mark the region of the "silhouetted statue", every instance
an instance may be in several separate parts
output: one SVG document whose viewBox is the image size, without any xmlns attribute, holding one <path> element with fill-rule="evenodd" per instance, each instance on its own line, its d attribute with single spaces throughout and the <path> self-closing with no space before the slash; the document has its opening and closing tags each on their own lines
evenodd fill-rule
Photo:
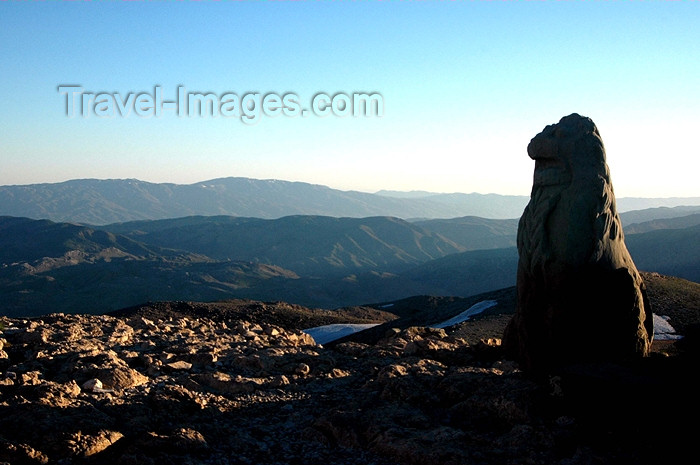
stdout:
<svg viewBox="0 0 700 465">
<path fill-rule="evenodd" d="M 648 355 L 653 337 L 653 318 L 643 281 L 625 245 L 623 231 L 617 210 L 603 143 L 597 128 L 590 118 L 572 114 L 561 119 L 559 123 L 548 126 L 530 142 L 527 148 L 528 154 L 535 161 L 534 180 L 530 201 L 520 219 L 517 238 L 519 255 L 516 313 L 505 329 L 503 342 L 506 353 L 526 370 L 541 371 L 572 363 L 599 361 L 619 361 Z"/>
</svg>

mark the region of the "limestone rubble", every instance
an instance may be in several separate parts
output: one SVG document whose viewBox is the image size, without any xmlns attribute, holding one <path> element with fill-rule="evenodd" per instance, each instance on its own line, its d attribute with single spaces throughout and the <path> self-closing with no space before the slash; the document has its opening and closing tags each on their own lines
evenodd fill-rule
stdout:
<svg viewBox="0 0 700 465">
<path fill-rule="evenodd" d="M 606 418 L 587 417 L 567 399 L 567 379 L 552 379 L 543 384 L 527 378 L 514 362 L 503 359 L 499 340 L 468 341 L 451 335 L 452 329 L 408 328 L 391 330 L 376 343 L 345 342 L 322 348 L 298 328 L 263 323 L 166 314 L 150 317 L 136 314 L 124 317 L 53 314 L 33 319 L 3 319 L 0 359 L 0 463 L 21 464 L 280 464 L 486 464 L 588 464 L 643 463 L 640 458 L 654 457 L 647 437 L 627 436 L 625 428 L 616 429 Z M 625 425 L 635 422 L 634 412 L 625 412 Z M 629 447 L 625 441 L 638 441 L 647 448 Z M 596 400 L 607 405 L 605 397 Z"/>
</svg>

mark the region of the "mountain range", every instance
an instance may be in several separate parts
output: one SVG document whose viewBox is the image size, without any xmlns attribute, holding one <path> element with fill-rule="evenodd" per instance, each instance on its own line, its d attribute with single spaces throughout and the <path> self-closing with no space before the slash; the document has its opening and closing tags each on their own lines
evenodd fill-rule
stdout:
<svg viewBox="0 0 700 465">
<path fill-rule="evenodd" d="M 26 316 L 51 312 L 82 313 L 101 313 L 149 301 L 186 300 L 209 301 L 239 298 L 289 302 L 317 308 L 330 308 L 399 299 L 415 295 L 468 296 L 514 285 L 518 258 L 516 246 L 517 220 L 474 217 L 410 221 L 384 216 L 360 218 L 295 215 L 275 219 L 223 216 L 193 216 L 171 219 L 139 221 L 92 226 L 15 217 L 0 217 L 0 287 L 3 297 L 3 315 Z M 627 245 L 639 270 L 656 272 L 700 282 L 700 215 L 678 207 L 623 213 L 622 218 L 653 218 L 640 223 L 625 224 Z"/>
<path fill-rule="evenodd" d="M 528 201 L 529 196 L 469 193 L 446 193 L 381 191 L 377 193 L 337 190 L 323 185 L 277 180 L 263 180 L 239 177 L 229 177 L 188 184 L 152 183 L 134 179 L 82 179 L 56 183 L 0 186 L 0 215 L 99 225 L 139 220 L 165 219 L 199 215 L 208 216 L 220 215 L 274 219 L 292 215 L 306 215 L 362 218 L 374 216 L 390 216 L 406 219 L 427 219 L 475 216 L 493 219 L 519 218 Z M 684 198 L 618 198 L 619 211 L 637 210 L 656 207 L 700 206 L 700 197 Z"/>
</svg>

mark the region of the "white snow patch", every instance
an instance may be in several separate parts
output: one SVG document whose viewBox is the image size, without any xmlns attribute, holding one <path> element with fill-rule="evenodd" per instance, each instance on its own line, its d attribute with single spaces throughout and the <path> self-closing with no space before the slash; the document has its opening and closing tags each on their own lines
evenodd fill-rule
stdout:
<svg viewBox="0 0 700 465">
<path fill-rule="evenodd" d="M 654 335 L 654 339 L 659 340 L 674 340 L 683 338 L 681 335 L 676 334 L 675 330 L 672 326 L 668 321 L 669 317 L 655 314 L 653 314 Z"/>
<path fill-rule="evenodd" d="M 379 324 L 333 324 L 311 328 L 302 330 L 314 339 L 316 343 L 322 345 L 354 333 L 377 326 Z M 498 304 L 497 300 L 487 300 L 476 303 L 468 309 L 452 318 L 432 326 L 434 328 L 445 328 L 468 320 L 473 316 L 478 314 Z M 681 335 L 676 334 L 675 330 L 668 321 L 669 317 L 653 314 L 654 336 L 655 340 L 673 340 L 682 338 Z"/>
<path fill-rule="evenodd" d="M 313 338 L 317 344 L 322 345 L 335 340 L 357 332 L 377 326 L 379 324 L 332 324 L 302 330 Z"/>
<path fill-rule="evenodd" d="M 354 333 L 377 326 L 379 324 L 331 324 L 302 330 L 314 339 L 316 343 L 322 345 Z M 450 319 L 432 327 L 437 328 L 444 328 L 467 320 L 473 316 L 497 304 L 496 300 L 489 300 L 479 302 L 460 314 Z"/>
<path fill-rule="evenodd" d="M 468 309 L 454 317 L 440 323 L 431 327 L 435 328 L 445 328 L 468 320 L 473 316 L 482 312 L 489 308 L 496 306 L 498 302 L 495 300 L 485 300 L 487 301 L 482 301 L 475 304 Z"/>
</svg>

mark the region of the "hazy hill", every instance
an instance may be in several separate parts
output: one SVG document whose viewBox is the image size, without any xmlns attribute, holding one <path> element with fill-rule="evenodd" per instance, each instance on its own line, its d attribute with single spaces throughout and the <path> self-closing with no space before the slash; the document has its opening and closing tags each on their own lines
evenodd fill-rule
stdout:
<svg viewBox="0 0 700 465">
<path fill-rule="evenodd" d="M 20 266 L 0 268 L 0 289 L 2 289 L 3 303 L 1 314 L 9 316 L 31 316 L 54 312 L 98 314 L 152 300 L 183 300 L 190 299 L 206 301 L 225 299 L 246 295 L 249 288 L 266 290 L 265 296 L 272 298 L 277 288 L 274 282 L 264 285 L 260 283 L 267 281 L 294 281 L 297 277 L 294 273 L 271 265 L 236 262 L 182 262 L 151 259 L 137 260 L 119 260 L 87 262 L 53 268 L 45 271 L 27 269 Z M 264 295 L 260 291 L 253 295 Z"/>
<path fill-rule="evenodd" d="M 484 215 L 482 204 L 492 197 L 475 194 L 464 195 L 457 201 L 442 202 L 438 199 L 401 199 L 361 192 L 336 190 L 325 186 L 307 183 L 230 177 L 205 181 L 189 185 L 151 183 L 133 179 L 119 180 L 97 180 L 93 179 L 73 180 L 59 183 L 10 186 L 0 186 L 0 215 L 16 216 L 100 225 L 136 220 L 174 218 L 195 215 L 224 215 L 266 218 L 278 218 L 290 215 L 318 215 L 344 217 L 393 216 L 403 218 L 447 218 L 466 215 Z M 522 209 L 499 209 L 496 204 L 489 208 L 489 216 L 504 218 L 520 215 Z M 525 206 L 528 198 L 515 196 L 510 201 Z"/>
<path fill-rule="evenodd" d="M 464 193 L 428 193 L 420 191 L 405 192 L 389 191 L 379 191 L 377 194 L 387 197 L 417 201 L 425 200 L 448 206 L 456 213 L 450 217 L 470 215 L 487 218 L 519 218 L 529 200 L 529 196 L 518 196 L 494 194 Z M 467 204 L 470 210 L 466 213 L 462 213 Z M 435 218 L 435 215 L 426 215 L 426 218 Z"/>
<path fill-rule="evenodd" d="M 688 228 L 655 230 L 639 234 L 626 235 L 625 240 L 628 248 L 638 268 L 642 270 L 658 272 L 662 274 L 679 277 L 700 283 L 700 224 Z"/>
<path fill-rule="evenodd" d="M 417 225 L 393 217 L 343 218 L 312 216 L 290 216 L 272 220 L 218 216 L 214 217 L 191 217 L 179 219 L 129 223 L 106 226 L 107 230 L 122 233 L 147 244 L 199 253 L 218 260 L 235 260 L 274 264 L 305 275 L 345 275 L 359 270 L 388 269 L 395 271 L 464 250 L 459 245 Z"/>
<path fill-rule="evenodd" d="M 468 252 L 464 255 L 455 253 L 467 248 L 419 226 L 394 218 L 379 217 L 359 219 L 322 217 L 286 217 L 278 220 L 226 217 L 190 217 L 171 220 L 149 221 L 112 225 L 104 232 L 82 226 L 7 217 L 4 222 L 6 234 L 0 236 L 0 271 L 0 286 L 3 290 L 5 313 L 16 315 L 42 314 L 49 307 L 55 311 L 98 313 L 150 300 L 213 300 L 237 297 L 264 300 L 283 300 L 315 307 L 332 308 L 363 302 L 396 299 L 417 293 L 467 295 L 511 284 L 514 277 L 513 252 L 500 250 Z M 84 239 L 95 236 L 104 238 L 100 243 Z M 468 244 L 470 235 L 463 233 L 460 238 Z M 476 218 L 465 222 L 484 226 Z M 74 259 L 76 250 L 88 251 Z M 33 251 L 19 251 L 22 246 Z M 11 232 L 7 225 L 15 225 Z"/>
<path fill-rule="evenodd" d="M 27 218 L 5 217 L 0 217 L 0 264 L 8 264 L 21 261 L 30 262 L 48 257 L 60 257 L 69 252 L 75 253 L 79 252 L 85 255 L 100 255 L 104 257 L 114 256 L 129 257 L 161 256 L 165 253 L 158 248 L 152 250 L 143 244 L 123 236 L 79 225 L 66 223 L 57 223 L 47 220 L 32 220 Z"/>
<path fill-rule="evenodd" d="M 513 245 L 516 220 L 489 220 L 471 217 L 410 223 L 393 217 L 343 218 L 311 216 L 291 216 L 273 220 L 218 216 L 112 224 L 103 228 L 10 217 L 0 218 L 0 284 L 5 314 L 34 315 L 52 311 L 98 313 L 151 300 L 216 300 L 234 298 L 281 300 L 314 307 L 332 308 L 369 302 L 396 300 L 412 295 L 467 296 L 516 284 L 517 250 Z M 649 225 L 626 226 L 626 243 L 638 268 L 700 282 L 700 227 L 655 230 L 634 234 L 634 228 L 647 229 Z M 692 218 L 682 217 L 659 221 L 665 227 L 692 222 Z"/>
<path fill-rule="evenodd" d="M 470 251 L 451 255 L 422 264 L 400 275 L 409 279 L 425 294 L 455 296 L 468 296 L 492 290 L 515 285 L 518 260 L 517 247 Z"/>
<path fill-rule="evenodd" d="M 464 251 L 515 246 L 519 219 L 490 219 L 472 216 L 452 219 L 439 219 L 415 221 L 413 224 L 420 226 L 452 241 L 462 246 Z"/>
<path fill-rule="evenodd" d="M 659 219 L 670 219 L 700 213 L 700 206 L 696 205 L 692 206 L 682 206 L 649 208 L 638 210 L 626 211 L 620 214 L 623 225 L 625 228 L 629 225 L 651 221 Z"/>
<path fill-rule="evenodd" d="M 460 245 L 466 250 L 474 250 L 515 246 L 519 219 L 493 219 L 470 216 L 458 218 L 444 219 L 414 220 L 413 223 L 438 234 Z M 661 229 L 681 229 L 700 224 L 700 206 L 680 206 L 676 207 L 663 207 L 631 211 L 620 214 L 626 235 L 635 234 Z"/>
<path fill-rule="evenodd" d="M 235 290 L 256 285 L 261 281 L 275 278 L 296 279 L 298 275 L 274 265 L 234 262 L 218 262 L 200 254 L 146 245 L 122 235 L 72 224 L 12 217 L 0 217 L 0 288 L 3 300 L 2 314 L 13 316 L 25 316 L 41 314 L 47 311 L 98 313 L 153 299 L 180 299 L 187 297 L 208 300 L 230 297 Z"/>
<path fill-rule="evenodd" d="M 518 257 L 517 248 L 512 247 L 499 249 L 471 251 L 454 254 L 422 264 L 400 275 L 400 279 L 410 279 L 421 292 L 431 288 L 433 295 L 465 296 L 515 284 Z M 700 283 L 700 224 L 689 228 L 655 230 L 637 234 L 626 234 L 625 238 L 627 247 L 638 269 L 643 271 L 656 272 Z"/>
<path fill-rule="evenodd" d="M 0 215 L 99 225 L 137 220 L 174 218 L 197 215 L 224 215 L 272 219 L 292 215 L 313 215 L 362 218 L 373 216 L 390 216 L 402 218 L 453 218 L 465 216 L 476 216 L 500 219 L 519 218 L 530 197 L 492 194 L 460 193 L 437 194 L 433 193 L 409 193 L 402 195 L 385 191 L 376 194 L 333 189 L 326 186 L 298 182 L 230 177 L 189 184 L 151 183 L 134 179 L 117 179 L 107 180 L 85 179 L 43 184 L 0 186 Z M 700 205 L 700 198 L 636 199 L 619 198 L 618 203 L 620 211 L 661 206 Z"/>
<path fill-rule="evenodd" d="M 660 209 L 669 208 L 694 206 L 696 207 L 700 205 L 700 197 L 680 197 L 658 198 L 621 197 L 617 197 L 616 201 L 619 212 L 625 212 L 637 210 L 655 209 L 660 208 Z"/>
<path fill-rule="evenodd" d="M 446 204 L 458 205 L 468 198 L 471 205 L 478 209 L 481 213 L 470 213 L 470 215 L 492 218 L 519 218 L 529 200 L 529 196 L 509 196 L 494 194 L 439 193 L 423 191 L 406 191 L 380 190 L 376 194 L 402 199 L 427 199 Z M 700 211 L 700 197 L 677 197 L 659 198 L 617 197 L 618 212 L 638 211 L 636 215 L 632 215 L 622 219 L 625 224 L 646 221 L 657 218 L 664 218 L 676 216 L 681 216 Z M 508 211 L 512 214 L 494 216 L 489 213 L 495 210 L 502 212 Z"/>
<path fill-rule="evenodd" d="M 656 219 L 639 223 L 632 224 L 624 227 L 625 234 L 634 234 L 663 229 L 682 229 L 694 226 L 700 224 L 700 213 L 685 216 Z"/>
<path fill-rule="evenodd" d="M 515 246 L 519 219 L 494 219 L 472 216 L 458 218 L 413 220 L 413 223 L 438 234 L 461 245 L 467 250 L 474 250 Z M 633 234 L 646 232 L 659 229 L 680 229 L 700 224 L 700 206 L 680 206 L 676 207 L 663 207 L 625 212 L 620 214 L 624 227 L 625 234 Z"/>
</svg>

